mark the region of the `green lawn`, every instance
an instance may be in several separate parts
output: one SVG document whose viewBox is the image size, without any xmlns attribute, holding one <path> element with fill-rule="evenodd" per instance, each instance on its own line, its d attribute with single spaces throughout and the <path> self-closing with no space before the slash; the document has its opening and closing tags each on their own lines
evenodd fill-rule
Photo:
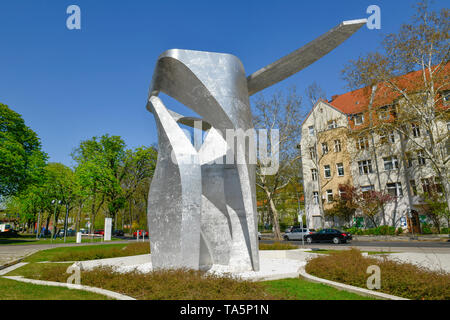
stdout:
<svg viewBox="0 0 450 320">
<path fill-rule="evenodd" d="M 333 287 L 322 284 L 310 282 L 300 278 L 286 279 L 262 282 L 270 293 L 279 296 L 283 296 L 287 299 L 292 300 L 375 300 L 372 298 L 361 296 L 354 293 L 339 290 Z"/>
<path fill-rule="evenodd" d="M 19 245 L 42 244 L 57 244 L 72 243 L 76 243 L 76 237 L 74 236 L 70 237 L 66 237 L 66 242 L 64 242 L 64 238 L 55 238 L 57 239 L 44 238 L 37 240 L 35 235 L 21 235 L 11 238 L 0 238 L 0 245 Z M 103 238 L 98 238 L 82 237 L 82 243 L 88 243 L 92 242 L 95 243 L 99 243 L 103 242 Z M 123 239 L 113 238 L 112 237 L 112 241 L 120 241 Z"/>
<path fill-rule="evenodd" d="M 150 252 L 150 246 L 148 242 L 130 242 L 132 243 L 118 244 L 109 244 L 86 246 L 62 247 L 40 251 L 24 259 L 24 262 L 35 262 L 50 261 L 54 262 L 65 261 L 80 261 L 100 259 L 145 254 Z"/>
<path fill-rule="evenodd" d="M 80 290 L 73 290 L 65 288 L 56 287 L 39 285 L 25 283 L 0 277 L 0 300 L 108 300 L 106 296 Z"/>
</svg>

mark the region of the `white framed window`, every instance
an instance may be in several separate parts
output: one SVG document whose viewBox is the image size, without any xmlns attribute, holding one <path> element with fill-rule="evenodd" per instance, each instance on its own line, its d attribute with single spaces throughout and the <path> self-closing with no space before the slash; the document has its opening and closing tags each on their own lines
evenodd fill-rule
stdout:
<svg viewBox="0 0 450 320">
<path fill-rule="evenodd" d="M 361 160 L 363 161 L 358 161 L 359 172 L 361 176 L 362 175 L 372 173 L 373 173 L 373 170 L 371 160 Z"/>
<path fill-rule="evenodd" d="M 319 193 L 316 191 L 314 191 L 313 194 L 313 204 L 318 205 L 319 203 Z"/>
<path fill-rule="evenodd" d="M 421 179 L 422 187 L 424 193 L 428 193 L 428 194 L 432 193 L 433 183 L 432 178 L 424 178 L 426 179 Z"/>
<path fill-rule="evenodd" d="M 369 147 L 369 141 L 367 137 L 359 137 L 356 144 L 357 149 L 360 150 L 368 149 Z"/>
<path fill-rule="evenodd" d="M 325 143 L 322 143 L 322 154 L 324 155 L 328 153 L 328 145 L 325 141 Z"/>
<path fill-rule="evenodd" d="M 317 169 L 311 169 L 311 176 L 313 181 L 317 181 L 318 179 L 317 173 Z"/>
<path fill-rule="evenodd" d="M 362 125 L 364 121 L 364 117 L 362 113 L 358 114 L 357 113 L 354 117 L 354 124 L 358 126 L 358 125 Z"/>
<path fill-rule="evenodd" d="M 328 122 L 328 129 L 332 129 L 337 128 L 337 121 L 335 120 L 331 120 L 329 121 Z"/>
<path fill-rule="evenodd" d="M 342 198 L 346 195 L 346 191 L 343 189 L 339 188 L 338 193 L 339 191 L 339 197 Z"/>
<path fill-rule="evenodd" d="M 395 182 L 397 183 L 389 183 L 385 186 L 387 186 L 387 190 L 390 195 L 395 197 L 399 197 L 403 196 L 403 192 L 402 187 L 400 182 Z"/>
<path fill-rule="evenodd" d="M 368 185 L 364 186 L 361 186 L 361 191 L 363 194 L 364 195 L 371 191 L 374 191 L 374 185 Z"/>
<path fill-rule="evenodd" d="M 412 129 L 412 133 L 414 137 L 420 137 L 421 135 L 420 131 L 420 127 L 416 124 L 412 123 L 414 124 L 411 124 Z"/>
<path fill-rule="evenodd" d="M 344 168 L 343 163 L 338 163 L 336 164 L 338 176 L 342 176 L 340 177 L 344 176 Z"/>
<path fill-rule="evenodd" d="M 390 114 L 389 113 L 389 107 L 387 106 L 383 107 L 381 107 L 378 111 L 378 116 L 380 120 L 385 120 L 389 119 Z"/>
<path fill-rule="evenodd" d="M 330 165 L 325 165 L 324 168 L 324 174 L 325 178 L 331 178 L 331 170 Z"/>
<path fill-rule="evenodd" d="M 334 151 L 337 152 L 341 152 L 342 148 L 341 147 L 341 141 L 339 140 L 334 140 Z"/>
<path fill-rule="evenodd" d="M 393 156 L 389 157 L 383 158 L 384 164 L 384 169 L 387 171 L 400 168 L 399 167 L 399 165 L 398 160 L 396 156 Z"/>
<path fill-rule="evenodd" d="M 425 154 L 423 150 L 419 150 L 417 153 L 418 164 L 421 165 L 425 165 L 426 163 Z"/>
<path fill-rule="evenodd" d="M 333 194 L 332 190 L 327 190 L 326 193 L 327 202 L 333 202 Z"/>
<path fill-rule="evenodd" d="M 317 159 L 316 158 L 316 152 L 315 147 L 310 147 L 309 150 L 310 158 L 313 160 Z"/>
<path fill-rule="evenodd" d="M 309 125 L 308 130 L 310 136 L 314 136 L 315 134 L 314 130 L 314 126 L 310 126 Z"/>
</svg>

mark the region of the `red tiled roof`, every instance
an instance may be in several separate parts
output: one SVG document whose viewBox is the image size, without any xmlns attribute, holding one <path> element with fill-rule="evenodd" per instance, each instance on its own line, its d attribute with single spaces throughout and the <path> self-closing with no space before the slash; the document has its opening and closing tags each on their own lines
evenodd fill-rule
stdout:
<svg viewBox="0 0 450 320">
<path fill-rule="evenodd" d="M 369 104 L 371 89 L 370 87 L 365 87 L 341 95 L 333 96 L 334 100 L 327 102 L 337 109 L 347 114 L 354 114 L 366 111 Z M 394 83 L 402 89 L 406 89 L 409 92 L 413 92 L 423 86 L 423 79 L 422 70 L 418 70 L 399 77 L 394 79 Z M 391 103 L 400 96 L 400 93 L 395 92 L 384 84 L 380 84 L 378 87 L 373 105 L 376 107 L 387 105 Z M 450 63 L 447 63 L 441 72 L 445 77 L 449 78 L 450 68 Z"/>
</svg>

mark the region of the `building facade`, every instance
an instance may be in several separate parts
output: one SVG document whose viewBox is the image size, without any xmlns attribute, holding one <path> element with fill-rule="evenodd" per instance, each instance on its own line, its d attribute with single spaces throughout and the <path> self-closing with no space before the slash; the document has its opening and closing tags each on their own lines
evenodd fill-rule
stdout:
<svg viewBox="0 0 450 320">
<path fill-rule="evenodd" d="M 418 124 L 413 122 L 407 124 L 405 129 L 412 133 L 408 139 L 399 132 L 379 129 L 367 130 L 369 128 L 383 128 L 372 124 L 392 121 L 396 116 L 393 100 L 380 106 L 375 106 L 368 112 L 368 100 L 364 97 L 363 88 L 339 96 L 335 96 L 329 101 L 321 100 L 316 103 L 302 124 L 301 150 L 305 200 L 305 211 L 309 227 L 315 229 L 332 226 L 337 221 L 327 221 L 323 212 L 333 206 L 333 202 L 339 197 L 342 191 L 339 186 L 345 184 L 353 186 L 362 192 L 371 190 L 388 192 L 395 199 L 386 205 L 377 217 L 378 225 L 391 225 L 404 228 L 411 213 L 420 210 L 424 204 L 421 195 L 433 189 L 442 192 L 441 182 L 432 166 L 430 161 L 417 146 L 426 142 L 428 138 L 426 130 Z M 447 146 L 450 123 L 444 121 L 438 125 L 444 137 L 447 133 Z M 394 103 L 401 103 L 400 99 Z M 448 146 L 446 153 L 450 153 Z"/>
</svg>

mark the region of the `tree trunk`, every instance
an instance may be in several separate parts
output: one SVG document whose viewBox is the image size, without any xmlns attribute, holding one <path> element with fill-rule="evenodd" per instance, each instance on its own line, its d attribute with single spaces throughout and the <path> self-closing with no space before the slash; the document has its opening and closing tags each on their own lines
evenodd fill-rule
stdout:
<svg viewBox="0 0 450 320">
<path fill-rule="evenodd" d="M 274 233 L 274 239 L 277 240 L 282 240 L 280 229 L 279 221 L 279 217 L 278 210 L 277 210 L 272 197 L 272 195 L 267 189 L 265 190 L 268 201 L 269 199 L 270 210 L 272 214 L 272 218 Z"/>
</svg>

